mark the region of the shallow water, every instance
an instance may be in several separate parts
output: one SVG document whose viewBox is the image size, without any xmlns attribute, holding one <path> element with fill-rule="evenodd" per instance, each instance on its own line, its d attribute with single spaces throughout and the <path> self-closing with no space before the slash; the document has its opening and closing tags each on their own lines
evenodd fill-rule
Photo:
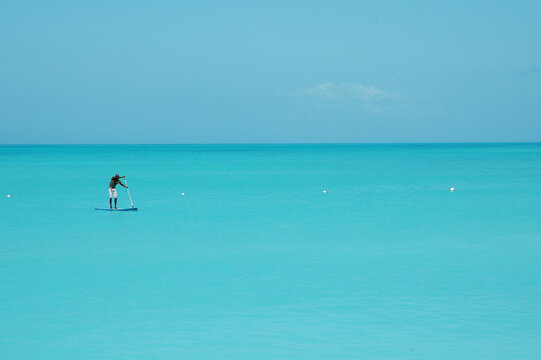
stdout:
<svg viewBox="0 0 541 360">
<path fill-rule="evenodd" d="M 390 145 L 34 146 L 0 146 L 0 359 L 499 359 L 538 359 L 541 355 L 541 220 L 541 144 L 470 144 L 466 145 Z M 94 207 L 108 207 L 108 182 L 113 173 L 126 174 L 137 212 L 99 212 Z M 129 207 L 127 191 L 119 186 L 119 207 Z"/>
</svg>

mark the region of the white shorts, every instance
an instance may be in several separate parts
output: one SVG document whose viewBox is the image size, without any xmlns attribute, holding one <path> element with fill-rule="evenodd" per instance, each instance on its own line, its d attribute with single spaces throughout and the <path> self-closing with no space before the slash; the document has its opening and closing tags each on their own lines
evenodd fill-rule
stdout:
<svg viewBox="0 0 541 360">
<path fill-rule="evenodd" d="M 115 198 L 116 200 L 117 196 L 117 190 L 114 188 L 109 188 L 110 199 L 111 198 Z"/>
</svg>

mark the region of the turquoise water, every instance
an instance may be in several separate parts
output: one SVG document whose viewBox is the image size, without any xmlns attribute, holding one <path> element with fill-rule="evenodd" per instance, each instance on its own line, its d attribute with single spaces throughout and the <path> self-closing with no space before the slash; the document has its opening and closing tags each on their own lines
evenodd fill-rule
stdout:
<svg viewBox="0 0 541 360">
<path fill-rule="evenodd" d="M 0 359 L 478 359 L 537 359 L 541 358 L 541 144 L 464 145 L 114 146 L 0 146 Z M 131 194 L 139 212 L 95 212 L 94 207 L 108 207 L 108 179 L 117 172 L 127 176 Z M 119 187 L 119 206 L 130 206 L 126 190 Z"/>
</svg>

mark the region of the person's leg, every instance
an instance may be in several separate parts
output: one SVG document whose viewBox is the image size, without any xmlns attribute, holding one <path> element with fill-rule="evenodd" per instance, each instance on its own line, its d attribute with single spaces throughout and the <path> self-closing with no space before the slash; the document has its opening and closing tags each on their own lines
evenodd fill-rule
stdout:
<svg viewBox="0 0 541 360">
<path fill-rule="evenodd" d="M 110 198 L 109 201 L 110 205 L 110 209 L 112 209 L 112 200 L 113 194 L 112 189 L 109 189 Z"/>
<path fill-rule="evenodd" d="M 115 205 L 115 209 L 117 209 L 117 198 L 115 198 L 114 201 Z"/>
</svg>

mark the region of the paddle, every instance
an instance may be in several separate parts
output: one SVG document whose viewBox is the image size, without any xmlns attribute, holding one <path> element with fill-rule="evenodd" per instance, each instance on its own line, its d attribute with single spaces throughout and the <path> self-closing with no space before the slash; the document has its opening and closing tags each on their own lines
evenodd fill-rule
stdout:
<svg viewBox="0 0 541 360">
<path fill-rule="evenodd" d="M 132 208 L 134 208 L 134 206 L 130 193 L 129 188 L 127 183 L 127 179 L 125 176 L 125 181 L 129 197 Z"/>
</svg>

